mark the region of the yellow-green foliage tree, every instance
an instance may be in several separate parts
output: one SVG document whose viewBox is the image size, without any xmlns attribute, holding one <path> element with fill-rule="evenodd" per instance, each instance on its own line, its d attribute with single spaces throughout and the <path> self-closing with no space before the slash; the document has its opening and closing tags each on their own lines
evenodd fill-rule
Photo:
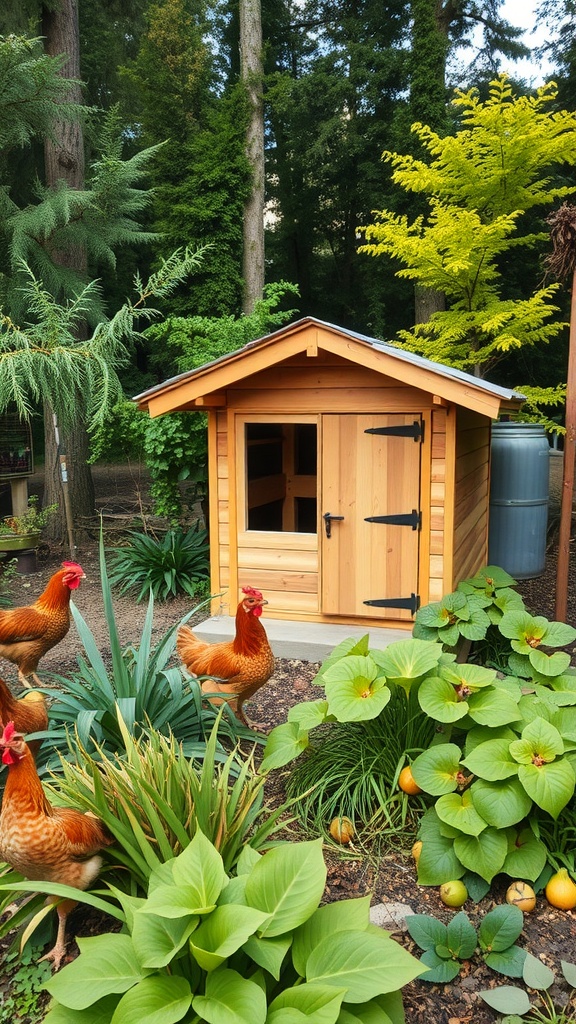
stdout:
<svg viewBox="0 0 576 1024">
<path fill-rule="evenodd" d="M 553 82 L 540 87 L 533 96 L 516 96 L 506 75 L 491 82 L 488 100 L 481 102 L 475 89 L 456 92 L 453 101 L 461 126 L 455 134 L 442 138 L 427 126 L 416 122 L 412 127 L 429 156 L 428 162 L 388 151 L 382 157 L 393 166 L 393 181 L 408 193 L 421 194 L 428 202 L 429 214 L 412 219 L 387 210 L 375 212 L 376 222 L 362 228 L 365 240 L 359 251 L 375 256 L 388 255 L 403 264 L 397 275 L 445 293 L 447 309 L 434 313 L 428 321 L 398 334 L 403 347 L 437 361 L 485 376 L 503 355 L 520 347 L 545 343 L 556 337 L 563 327 L 553 300 L 558 284 L 552 283 L 539 288 L 528 298 L 501 298 L 503 257 L 508 260 L 522 259 L 522 247 L 538 245 L 548 232 L 524 233 L 518 228 L 523 213 L 539 205 L 546 214 L 554 203 L 576 190 L 554 175 L 562 165 L 576 164 L 576 113 L 553 109 L 558 90 Z M 562 389 L 524 389 L 525 394 L 548 405 L 562 398 Z"/>
</svg>

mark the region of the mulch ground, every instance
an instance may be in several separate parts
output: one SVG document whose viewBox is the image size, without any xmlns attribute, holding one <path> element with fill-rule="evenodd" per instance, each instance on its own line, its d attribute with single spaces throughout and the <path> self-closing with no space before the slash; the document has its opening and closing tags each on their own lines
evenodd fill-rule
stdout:
<svg viewBox="0 0 576 1024">
<path fill-rule="evenodd" d="M 414 837 L 407 833 L 403 850 L 395 838 L 390 849 L 378 857 L 344 855 L 333 845 L 326 844 L 328 875 L 326 898 L 330 901 L 371 894 L 371 904 L 398 902 L 408 905 L 414 913 L 429 913 L 446 922 L 456 913 L 443 906 L 436 888 L 418 886 L 414 865 L 409 852 Z M 458 978 L 449 985 L 433 985 L 417 980 L 403 989 L 407 1024 L 491 1024 L 497 1016 L 479 997 L 478 991 L 503 984 L 522 984 L 493 973 L 477 955 L 464 964 Z M 264 733 L 285 720 L 290 707 L 303 700 L 317 698 L 318 690 L 311 684 L 319 666 L 305 661 L 279 659 L 272 679 L 245 707 L 256 729 Z M 550 907 L 541 894 L 534 912 L 525 916 L 524 929 L 518 942 L 560 975 L 560 960 L 576 962 L 576 911 L 563 912 Z M 95 543 L 80 550 L 77 556 L 88 576 L 75 596 L 76 603 L 92 630 L 104 655 L 109 648 L 101 603 L 97 549 Z M 549 548 L 545 572 L 540 578 L 521 583 L 518 588 L 530 610 L 553 620 L 557 557 L 553 542 Z M 14 604 L 26 604 L 33 600 L 66 553 L 49 552 L 34 574 L 17 578 Z M 126 596 L 115 600 L 115 616 L 122 643 L 137 642 L 146 609 Z M 77 666 L 78 639 L 73 628 L 63 642 L 43 659 L 40 670 L 65 675 Z M 491 908 L 503 902 L 509 878 L 497 877 L 489 895 L 476 905 L 469 899 L 463 908 L 476 927 Z M 191 609 L 189 599 L 180 598 L 156 607 L 154 634 L 156 639 Z M 103 929 L 102 919 L 79 908 L 70 919 L 71 932 L 81 936 Z M 576 549 L 570 567 L 568 622 L 576 625 Z M 274 772 L 268 796 L 274 804 L 283 798 L 286 772 Z M 116 479 L 114 493 L 101 495 L 100 504 L 114 512 L 114 501 L 128 501 Z M 399 930 L 394 937 L 416 955 L 420 954 L 405 931 Z M 563 983 L 551 990 L 560 1006 L 570 997 Z M 299 825 L 291 825 L 286 837 L 302 838 L 304 834 Z M 0 966 L 0 993 L 9 981 Z M 10 683 L 16 681 L 6 663 L 1 664 Z M 101 486 L 110 489 L 113 478 L 108 472 Z M 78 953 L 73 940 L 69 945 L 70 959 Z M 27 1017 L 13 1018 L 27 1024 Z M 576 650 L 571 652 L 576 665 Z M 0 1023 L 5 1021 L 0 1009 Z"/>
</svg>

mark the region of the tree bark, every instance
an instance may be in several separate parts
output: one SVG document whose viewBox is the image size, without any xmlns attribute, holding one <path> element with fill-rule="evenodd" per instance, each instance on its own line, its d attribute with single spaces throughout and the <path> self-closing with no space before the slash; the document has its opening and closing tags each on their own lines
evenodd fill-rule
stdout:
<svg viewBox="0 0 576 1024">
<path fill-rule="evenodd" d="M 240 0 L 240 51 L 241 77 L 246 87 L 250 108 L 250 117 L 246 137 L 246 151 L 252 170 L 252 189 L 244 209 L 243 236 L 243 310 L 246 315 L 253 311 L 255 303 L 262 298 L 264 287 L 264 216 L 265 182 L 263 95 L 262 30 L 260 0 Z"/>
<path fill-rule="evenodd" d="M 62 0 L 54 7 L 43 6 L 42 31 L 45 41 L 45 52 L 51 55 L 67 54 L 68 60 L 61 72 L 62 77 L 71 80 L 68 95 L 71 101 L 81 104 L 82 98 L 79 81 L 80 73 L 79 21 L 77 0 Z M 44 150 L 46 185 L 52 187 L 62 180 L 71 188 L 83 189 L 85 181 L 84 144 L 82 125 L 80 121 L 57 122 L 54 128 L 53 137 L 46 140 Z M 68 433 L 61 436 L 61 449 L 66 455 L 70 501 L 74 518 L 93 515 L 95 500 L 91 471 L 87 461 L 89 450 L 89 441 L 85 425 L 80 418 L 76 427 Z M 60 541 L 66 536 L 66 525 L 59 454 L 55 442 L 52 409 L 45 408 L 45 441 L 46 447 L 44 504 L 59 503 L 59 513 L 52 518 L 46 532 L 51 541 Z M 84 247 L 77 245 L 67 245 L 65 249 L 51 250 L 50 256 L 57 265 L 74 270 L 85 278 L 87 271 L 87 261 Z M 76 530 L 76 541 L 80 536 Z M 71 403 L 76 396 L 70 396 Z"/>
</svg>

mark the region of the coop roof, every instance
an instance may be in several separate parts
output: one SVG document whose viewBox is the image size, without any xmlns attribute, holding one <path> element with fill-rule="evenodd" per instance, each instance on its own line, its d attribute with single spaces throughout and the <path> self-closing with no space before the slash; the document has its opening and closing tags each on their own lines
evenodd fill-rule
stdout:
<svg viewBox="0 0 576 1024">
<path fill-rule="evenodd" d="M 452 367 L 437 363 L 393 345 L 311 317 L 305 317 L 259 339 L 252 341 L 230 354 L 168 379 L 136 396 L 134 401 L 154 417 L 168 412 L 215 407 L 225 405 L 225 391 L 247 377 L 280 363 L 289 358 L 304 353 L 313 361 L 320 351 L 327 351 L 393 378 L 403 384 L 413 386 L 453 403 L 497 419 L 501 412 L 518 410 L 526 397 L 516 391 L 499 386 Z"/>
</svg>

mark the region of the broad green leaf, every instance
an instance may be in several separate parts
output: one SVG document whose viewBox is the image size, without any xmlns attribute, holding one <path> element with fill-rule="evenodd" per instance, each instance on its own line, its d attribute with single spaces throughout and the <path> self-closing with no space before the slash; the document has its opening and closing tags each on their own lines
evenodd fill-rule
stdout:
<svg viewBox="0 0 576 1024">
<path fill-rule="evenodd" d="M 207 975 L 204 995 L 193 996 L 192 1007 L 201 1019 L 209 1024 L 264 1024 L 267 1013 L 266 995 L 260 985 L 251 980 L 244 978 L 235 971 L 225 968 L 220 968 Z"/>
<path fill-rule="evenodd" d="M 466 757 L 478 746 L 482 743 L 495 740 L 502 740 L 507 739 L 508 743 L 518 738 L 518 733 L 508 727 L 501 727 L 494 729 L 484 726 L 476 725 L 466 733 L 465 750 Z"/>
<path fill-rule="evenodd" d="M 264 755 L 261 765 L 261 771 L 267 772 L 284 766 L 297 758 L 309 746 L 309 740 L 306 732 L 302 732 L 298 723 L 289 721 L 273 728 L 268 737 L 264 750 Z"/>
<path fill-rule="evenodd" d="M 150 972 L 140 964 L 131 937 L 125 934 L 111 933 L 104 935 L 77 939 L 81 955 L 45 983 L 45 987 L 55 999 L 71 1009 L 82 1010 L 106 996 L 115 993 L 124 993 Z"/>
<path fill-rule="evenodd" d="M 174 957 L 176 953 L 185 943 L 198 924 L 199 917 L 185 917 L 173 918 L 159 917 L 142 912 L 134 913 L 132 933 L 132 939 L 142 966 L 146 968 L 160 968 L 166 966 Z"/>
<path fill-rule="evenodd" d="M 447 926 L 447 945 L 452 955 L 462 959 L 468 959 L 473 956 L 477 945 L 477 936 L 476 931 L 466 913 L 460 910 L 449 922 Z"/>
<path fill-rule="evenodd" d="M 569 986 L 573 989 L 576 989 L 576 964 L 574 963 L 561 960 L 561 965 L 562 973 Z"/>
<path fill-rule="evenodd" d="M 366 633 L 362 638 L 347 638 L 339 643 L 332 651 L 322 664 L 319 671 L 312 682 L 316 685 L 323 685 L 324 676 L 326 671 L 334 664 L 341 660 L 345 657 L 358 655 L 365 656 L 369 654 L 369 633 Z"/>
<path fill-rule="evenodd" d="M 275 1011 L 288 1008 L 297 1010 L 304 1015 L 304 1019 L 312 1021 L 316 1024 L 335 1024 L 338 1017 L 341 1005 L 346 993 L 345 987 L 339 990 L 330 985 L 320 985 L 313 983 L 305 983 L 294 987 L 285 989 L 269 1004 L 269 1014 L 273 1014 Z"/>
<path fill-rule="evenodd" d="M 527 793 L 536 804 L 556 819 L 562 810 L 570 800 L 574 793 L 576 782 L 575 772 L 568 760 L 564 758 L 555 762 L 538 766 L 534 764 L 520 764 L 519 769 L 519 778 Z"/>
<path fill-rule="evenodd" d="M 520 720 L 520 714 L 517 701 L 508 693 L 493 686 L 488 689 L 472 694 L 469 698 L 469 714 L 473 721 L 481 725 L 486 725 L 495 727 L 504 726 Z"/>
<path fill-rule="evenodd" d="M 555 647 L 564 647 L 573 642 L 576 638 L 576 629 L 572 626 L 566 623 L 558 621 L 553 621 L 548 623 L 544 638 L 544 642 L 546 646 Z"/>
<path fill-rule="evenodd" d="M 491 595 L 500 589 L 513 587 L 517 584 L 516 580 L 508 574 L 505 570 L 498 566 L 488 565 L 478 571 L 475 576 L 464 581 L 459 586 L 468 587 L 481 590 Z"/>
<path fill-rule="evenodd" d="M 527 951 L 515 945 L 512 945 L 501 951 L 495 951 L 486 954 L 484 958 L 488 967 L 508 977 L 519 978 L 523 977 L 523 970 Z"/>
<path fill-rule="evenodd" d="M 544 616 L 533 617 L 526 611 L 512 610 L 504 614 L 499 624 L 499 629 L 503 636 L 511 640 L 513 648 L 517 653 L 529 655 L 536 645 L 540 644 L 548 626 L 548 621 Z"/>
<path fill-rule="evenodd" d="M 460 624 L 460 631 L 463 637 L 469 640 L 476 641 L 484 638 L 490 625 L 490 620 L 486 612 L 480 607 L 472 607 L 472 597 L 470 600 L 471 609 L 469 620 Z"/>
<path fill-rule="evenodd" d="M 221 892 L 228 880 L 224 870 L 222 858 L 213 845 L 197 826 L 194 836 L 188 846 L 174 860 L 172 869 L 175 885 L 194 890 L 197 894 L 195 911 L 200 912 L 213 908 Z"/>
<path fill-rule="evenodd" d="M 244 845 L 236 864 L 236 871 L 238 876 L 245 874 L 249 874 L 253 867 L 260 859 L 262 855 L 259 852 L 249 845 Z M 228 886 L 234 880 L 230 879 Z"/>
<path fill-rule="evenodd" d="M 452 793 L 439 797 L 435 805 L 436 812 L 441 821 L 443 821 L 467 835 L 477 836 L 487 827 L 487 823 L 478 813 L 475 808 L 470 790 L 465 790 L 462 794 Z"/>
<path fill-rule="evenodd" d="M 525 959 L 522 976 L 525 983 L 528 987 L 538 990 L 547 990 L 555 981 L 555 974 L 548 966 L 535 956 L 528 952 Z"/>
<path fill-rule="evenodd" d="M 460 766 L 461 750 L 456 744 L 440 744 L 431 747 L 418 756 L 412 763 L 411 767 L 414 778 L 421 789 L 431 795 L 438 796 L 452 792 L 457 789 Z"/>
<path fill-rule="evenodd" d="M 388 680 L 398 684 L 406 689 L 411 682 L 420 678 L 433 669 L 438 663 L 442 653 L 441 645 L 436 642 L 425 641 L 412 638 L 391 643 L 383 650 L 371 651 L 372 656 Z"/>
<path fill-rule="evenodd" d="M 390 700 L 391 692 L 384 676 L 378 676 L 378 668 L 371 657 L 350 656 L 333 665 L 324 675 L 324 685 L 330 713 L 340 722 L 364 721 L 376 718 Z"/>
<path fill-rule="evenodd" d="M 497 678 L 495 670 L 486 668 L 470 663 L 456 663 L 451 665 L 447 665 L 442 668 L 441 675 L 444 678 L 459 690 L 472 692 L 494 684 Z M 469 693 L 463 692 L 463 697 L 465 700 Z"/>
<path fill-rule="evenodd" d="M 488 824 L 499 828 L 503 828 L 516 824 L 528 815 L 533 802 L 524 789 L 517 776 L 497 782 L 490 782 L 478 778 L 473 784 L 470 790 L 474 806 L 478 813 Z"/>
<path fill-rule="evenodd" d="M 322 854 L 322 839 L 280 846 L 266 852 L 252 870 L 246 881 L 246 899 L 249 905 L 269 915 L 269 919 L 261 930 L 262 937 L 270 937 L 293 930 L 309 918 L 320 902 L 326 881 L 326 869 Z"/>
<path fill-rule="evenodd" d="M 102 999 L 83 1010 L 71 1009 L 60 1004 L 54 1002 L 43 1019 L 44 1024 L 110 1024 L 115 1009 L 121 997 L 117 995 L 112 995 Z"/>
<path fill-rule="evenodd" d="M 306 976 L 307 981 L 331 985 L 337 988 L 347 988 L 345 1003 L 358 1003 L 371 999 L 381 993 L 389 992 L 400 988 L 420 975 L 423 969 L 420 963 L 396 942 L 378 929 L 373 931 L 358 931 L 339 932 L 322 940 L 311 953 L 307 961 Z"/>
<path fill-rule="evenodd" d="M 156 975 L 144 979 L 123 995 L 115 1010 L 110 1024 L 173 1024 L 183 1018 L 191 1004 L 192 994 L 189 983 L 185 978 L 171 975 Z"/>
<path fill-rule="evenodd" d="M 324 723 L 329 713 L 328 704 L 327 700 L 317 700 L 315 701 L 305 701 L 291 707 L 288 712 L 288 723 L 293 722 L 297 724 L 302 734 Z"/>
<path fill-rule="evenodd" d="M 249 906 L 239 906 L 232 904 L 225 904 L 216 908 L 195 931 L 190 940 L 190 949 L 199 966 L 207 971 L 213 970 L 246 942 L 248 938 L 256 932 L 267 919 L 268 915 Z"/>
<path fill-rule="evenodd" d="M 429 968 L 422 976 L 420 980 L 438 984 L 446 984 L 452 981 L 459 974 L 461 966 L 459 962 L 441 957 L 433 950 L 426 950 L 421 957 L 421 963 Z"/>
<path fill-rule="evenodd" d="M 405 922 L 409 933 L 414 941 L 422 950 L 435 949 L 438 944 L 447 944 L 448 939 L 447 926 L 432 916 L 425 914 L 411 914 L 406 916 Z"/>
<path fill-rule="evenodd" d="M 291 935 L 283 935 L 270 938 L 260 938 L 254 935 L 249 937 L 242 947 L 248 956 L 277 980 L 279 980 L 282 966 L 287 952 L 291 944 Z"/>
<path fill-rule="evenodd" d="M 369 919 L 370 895 L 363 897 L 332 902 L 318 908 L 294 933 L 292 947 L 292 959 L 298 974 L 304 977 L 306 972 L 306 964 L 311 951 L 326 937 L 334 934 L 338 931 L 356 930 L 360 931 L 368 927 Z"/>
<path fill-rule="evenodd" d="M 418 883 L 425 886 L 430 885 L 440 885 L 448 881 L 461 878 L 465 871 L 465 867 L 460 862 L 454 848 L 454 841 L 439 834 L 429 835 L 424 838 L 417 869 L 418 877 Z"/>
<path fill-rule="evenodd" d="M 454 852 L 464 868 L 473 871 L 489 882 L 500 872 L 507 854 L 507 840 L 504 831 L 489 827 L 476 837 L 467 835 L 459 836 L 454 840 Z"/>
<path fill-rule="evenodd" d="M 553 677 L 561 675 L 570 665 L 570 656 L 567 652 L 557 651 L 550 655 L 540 650 L 530 650 L 529 657 L 530 663 L 536 671 L 542 675 Z"/>
<path fill-rule="evenodd" d="M 547 857 L 547 851 L 544 843 L 533 834 L 530 828 L 522 830 L 517 836 L 514 844 L 507 854 L 502 871 L 514 878 L 523 878 L 535 882 L 539 877 L 546 863 Z"/>
<path fill-rule="evenodd" d="M 523 925 L 523 913 L 518 907 L 510 904 L 504 904 L 496 907 L 487 914 L 480 923 L 478 934 L 480 947 L 484 952 L 503 951 L 512 945 L 520 935 Z"/>
<path fill-rule="evenodd" d="M 510 753 L 511 741 L 507 738 L 500 738 L 477 744 L 461 763 L 475 775 L 488 781 L 497 782 L 518 774 L 518 764 Z"/>
<path fill-rule="evenodd" d="M 437 721 L 448 723 L 457 721 L 465 716 L 468 711 L 468 705 L 465 699 L 459 698 L 453 684 L 437 675 L 427 677 L 418 689 L 418 701 L 425 714 Z"/>
<path fill-rule="evenodd" d="M 525 990 L 514 986 L 501 986 L 494 989 L 479 991 L 480 997 L 491 1007 L 501 1014 L 512 1014 L 525 1015 L 530 1009 L 530 1001 Z"/>
</svg>

